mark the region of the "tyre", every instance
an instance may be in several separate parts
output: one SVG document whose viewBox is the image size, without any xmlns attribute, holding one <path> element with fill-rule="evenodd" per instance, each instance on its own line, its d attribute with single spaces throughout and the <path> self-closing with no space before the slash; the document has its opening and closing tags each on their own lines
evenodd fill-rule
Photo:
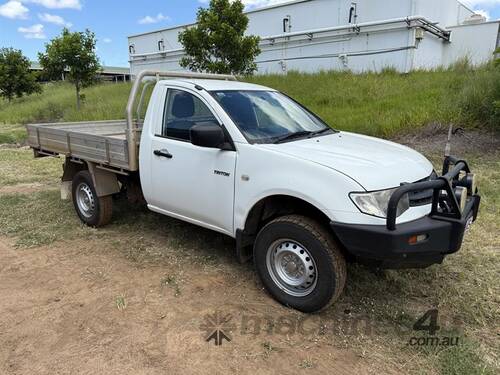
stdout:
<svg viewBox="0 0 500 375">
<path fill-rule="evenodd" d="M 88 171 L 79 171 L 74 177 L 72 183 L 72 198 L 75 209 L 82 222 L 91 227 L 100 227 L 105 225 L 110 222 L 112 215 L 112 196 L 98 197 L 90 174 Z"/>
<path fill-rule="evenodd" d="M 254 261 L 259 275 L 266 289 L 276 300 L 283 304 L 304 312 L 315 312 L 328 307 L 338 299 L 345 285 L 346 277 L 346 262 L 331 234 L 319 223 L 307 217 L 296 215 L 290 215 L 277 218 L 264 226 L 258 234 L 254 246 Z"/>
</svg>

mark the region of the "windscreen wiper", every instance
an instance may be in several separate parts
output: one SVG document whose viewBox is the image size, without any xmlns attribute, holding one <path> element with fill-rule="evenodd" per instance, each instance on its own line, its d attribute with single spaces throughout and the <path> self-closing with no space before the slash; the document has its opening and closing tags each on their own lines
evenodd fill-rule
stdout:
<svg viewBox="0 0 500 375">
<path fill-rule="evenodd" d="M 306 137 L 310 137 L 318 135 L 325 133 L 329 131 L 335 132 L 334 130 L 328 127 L 317 131 L 300 131 L 295 133 L 291 133 L 286 135 L 279 138 L 275 141 L 272 143 L 276 144 L 280 143 L 297 138 L 308 136 Z"/>
<path fill-rule="evenodd" d="M 335 130 L 331 128 L 328 127 L 318 131 L 312 132 L 313 135 L 319 135 L 325 133 L 329 131 L 335 132 Z"/>
<path fill-rule="evenodd" d="M 275 141 L 272 143 L 276 144 L 283 143 L 283 142 L 297 138 L 308 136 L 314 134 L 315 134 L 315 132 L 309 131 L 298 131 L 300 132 L 291 133 L 280 137 Z"/>
</svg>

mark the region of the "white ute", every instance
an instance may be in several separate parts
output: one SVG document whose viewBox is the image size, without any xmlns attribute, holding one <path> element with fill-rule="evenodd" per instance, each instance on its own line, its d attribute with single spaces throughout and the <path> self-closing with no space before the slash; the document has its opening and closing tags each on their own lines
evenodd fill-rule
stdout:
<svg viewBox="0 0 500 375">
<path fill-rule="evenodd" d="M 284 94 L 266 87 L 236 81 L 234 77 L 194 73 L 144 71 L 136 77 L 127 106 L 127 120 L 75 123 L 32 124 L 27 126 L 30 144 L 36 157 L 65 155 L 62 191 L 70 191 L 76 211 L 84 223 L 97 227 L 107 224 L 112 216 L 112 196 L 121 192 L 146 201 L 150 210 L 223 233 L 236 239 L 236 250 L 239 261 L 253 260 L 264 286 L 279 302 L 305 312 L 317 311 L 330 305 L 340 296 L 346 281 L 346 260 L 359 261 L 386 268 L 423 267 L 442 262 L 445 255 L 458 251 L 466 228 L 476 218 L 480 200 L 475 184 L 475 178 L 465 161 L 449 156 L 445 158 L 442 175 L 438 176 L 427 159 L 412 149 L 387 141 L 332 129 L 317 116 Z M 139 115 L 146 86 L 156 82 L 143 122 Z M 138 101 L 137 116 L 133 112 Z"/>
</svg>

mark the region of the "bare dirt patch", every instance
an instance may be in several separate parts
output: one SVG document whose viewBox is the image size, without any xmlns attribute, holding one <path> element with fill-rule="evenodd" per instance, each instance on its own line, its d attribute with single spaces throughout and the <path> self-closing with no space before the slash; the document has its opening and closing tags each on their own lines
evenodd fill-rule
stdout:
<svg viewBox="0 0 500 375">
<path fill-rule="evenodd" d="M 26 194 L 44 190 L 57 187 L 56 185 L 53 186 L 45 184 L 37 183 L 22 183 L 20 184 L 12 185 L 8 186 L 4 186 L 0 187 L 0 194 L 16 194 L 14 193 Z"/>
<path fill-rule="evenodd" d="M 500 134 L 482 129 L 465 129 L 454 127 L 453 134 L 451 140 L 451 154 L 459 156 L 471 154 L 485 154 L 494 153 L 500 150 Z M 411 147 L 426 155 L 443 155 L 448 135 L 449 126 L 440 124 L 431 124 L 427 126 L 395 137 L 392 139 L 398 143 L 404 144 Z"/>
<path fill-rule="evenodd" d="M 1 145 L 0 143 L 0 149 L 18 149 L 22 147 L 24 147 L 20 144 L 11 144 L 7 143 L 7 144 L 2 143 Z"/>
<path fill-rule="evenodd" d="M 198 265 L 180 264 L 142 267 L 124 259 L 118 251 L 112 249 L 102 242 L 81 240 L 69 242 L 60 242 L 53 246 L 33 249 L 15 249 L 10 241 L 0 236 L 0 373 L 15 374 L 67 374 L 71 373 L 142 374 L 188 373 L 193 374 L 218 373 L 277 373 L 292 374 L 313 369 L 316 373 L 355 374 L 377 373 L 383 367 L 385 372 L 396 372 L 395 367 L 376 358 L 362 358 L 355 351 L 336 347 L 327 335 L 323 338 L 305 333 L 248 334 L 241 331 L 241 322 L 247 314 L 294 317 L 298 314 L 278 305 L 262 291 L 253 277 L 251 267 L 242 266 L 245 277 Z M 234 327 L 230 332 L 232 341 L 219 346 L 205 340 L 206 335 L 201 327 L 207 315 L 212 314 L 219 309 L 231 314 Z"/>
</svg>

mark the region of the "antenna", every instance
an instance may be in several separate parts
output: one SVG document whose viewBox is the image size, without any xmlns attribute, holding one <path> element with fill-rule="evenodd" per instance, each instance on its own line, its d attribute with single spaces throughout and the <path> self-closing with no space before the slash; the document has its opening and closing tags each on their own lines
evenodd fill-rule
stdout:
<svg viewBox="0 0 500 375">
<path fill-rule="evenodd" d="M 453 131 L 453 126 L 454 125 L 450 124 L 445 149 L 444 155 L 445 157 L 449 157 L 451 152 L 451 138 Z"/>
</svg>

